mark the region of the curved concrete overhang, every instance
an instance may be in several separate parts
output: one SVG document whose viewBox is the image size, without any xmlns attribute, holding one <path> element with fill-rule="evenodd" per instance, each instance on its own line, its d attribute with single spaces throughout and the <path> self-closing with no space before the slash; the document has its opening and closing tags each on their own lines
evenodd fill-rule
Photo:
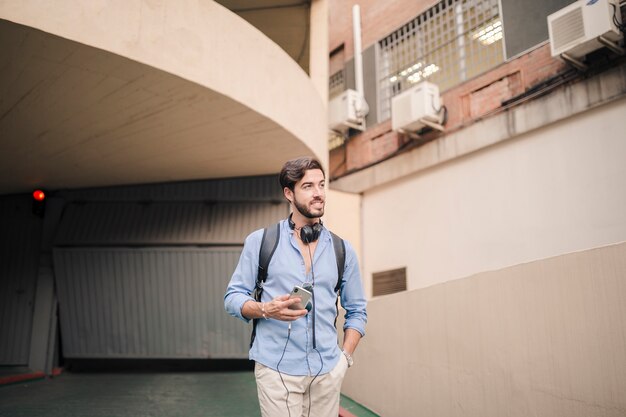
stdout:
<svg viewBox="0 0 626 417">
<path fill-rule="evenodd" d="M 262 32 L 277 44 L 309 74 L 309 67 L 311 32 L 310 28 L 312 8 L 312 0 L 215 0 L 220 4 L 244 19 Z"/>
<path fill-rule="evenodd" d="M 244 20 L 215 2 L 169 1 L 87 2 L 60 0 L 53 2 L 24 1 L 0 4 L 0 84 L 3 99 L 0 104 L 0 193 L 27 191 L 32 187 L 65 188 L 254 175 L 277 172 L 286 158 L 312 153 L 327 167 L 326 106 L 307 74 L 277 45 Z"/>
</svg>

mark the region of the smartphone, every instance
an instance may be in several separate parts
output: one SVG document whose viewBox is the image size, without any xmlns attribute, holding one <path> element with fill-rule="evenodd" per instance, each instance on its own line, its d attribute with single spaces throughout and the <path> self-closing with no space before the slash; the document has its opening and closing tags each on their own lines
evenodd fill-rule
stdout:
<svg viewBox="0 0 626 417">
<path fill-rule="evenodd" d="M 288 308 L 297 310 L 304 309 L 311 311 L 312 305 L 311 301 L 312 293 L 309 291 L 299 286 L 295 286 L 292 291 L 289 298 L 300 298 L 302 302 L 293 304 Z"/>
</svg>

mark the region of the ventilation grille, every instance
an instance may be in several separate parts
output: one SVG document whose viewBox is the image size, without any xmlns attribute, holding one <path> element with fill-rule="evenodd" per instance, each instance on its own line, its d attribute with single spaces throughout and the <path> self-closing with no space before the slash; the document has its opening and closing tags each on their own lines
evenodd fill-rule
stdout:
<svg viewBox="0 0 626 417">
<path fill-rule="evenodd" d="M 566 47 L 570 44 L 585 36 L 582 8 L 578 7 L 567 13 L 557 18 L 552 22 L 553 44 L 554 51 L 558 53 L 562 49 Z"/>
<path fill-rule="evenodd" d="M 398 269 L 375 273 L 373 275 L 373 296 L 377 296 L 390 294 L 405 291 L 407 287 L 406 282 L 406 267 Z"/>
</svg>

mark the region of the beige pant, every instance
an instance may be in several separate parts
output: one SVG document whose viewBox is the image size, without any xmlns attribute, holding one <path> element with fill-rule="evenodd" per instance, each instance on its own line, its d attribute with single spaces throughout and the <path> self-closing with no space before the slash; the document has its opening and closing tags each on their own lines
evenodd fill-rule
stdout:
<svg viewBox="0 0 626 417">
<path fill-rule="evenodd" d="M 259 400 L 261 411 L 263 417 L 321 417 L 338 416 L 341 384 L 348 368 L 347 360 L 342 354 L 337 365 L 329 373 L 318 376 L 313 382 L 309 391 L 309 386 L 315 376 L 295 376 L 283 374 L 284 387 L 278 372 L 258 363 L 254 366 Z M 309 415 L 309 399 L 312 407 Z M 288 396 L 285 387 L 290 391 Z M 287 408 L 287 402 L 289 406 L 289 412 Z"/>
</svg>

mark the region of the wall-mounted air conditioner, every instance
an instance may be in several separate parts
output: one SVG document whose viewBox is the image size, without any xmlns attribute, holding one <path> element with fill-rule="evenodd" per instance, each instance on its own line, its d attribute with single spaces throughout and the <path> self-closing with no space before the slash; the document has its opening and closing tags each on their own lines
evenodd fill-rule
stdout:
<svg viewBox="0 0 626 417">
<path fill-rule="evenodd" d="M 343 92 L 329 101 L 329 129 L 340 132 L 345 132 L 350 128 L 362 130 L 363 120 L 359 110 L 363 104 L 363 99 L 357 91 L 349 89 Z"/>
<path fill-rule="evenodd" d="M 441 109 L 439 90 L 437 85 L 426 81 L 422 81 L 409 89 L 392 98 L 391 106 L 392 120 L 392 129 L 413 132 L 420 130 L 428 126 L 442 130 L 443 128 L 438 124 L 441 122 L 439 113 Z"/>
<path fill-rule="evenodd" d="M 604 46 L 620 48 L 616 44 L 621 38 L 621 34 L 616 22 L 621 22 L 619 0 L 580 0 L 548 16 L 547 19 L 552 57 L 561 57 L 567 60 L 580 60 L 591 52 Z"/>
</svg>

